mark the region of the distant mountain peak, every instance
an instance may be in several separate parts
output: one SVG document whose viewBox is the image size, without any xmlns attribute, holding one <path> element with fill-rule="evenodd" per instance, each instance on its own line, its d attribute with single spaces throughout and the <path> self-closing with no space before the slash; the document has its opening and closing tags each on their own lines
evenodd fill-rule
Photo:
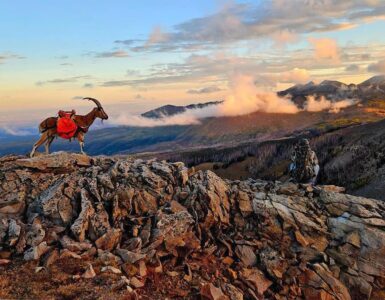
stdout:
<svg viewBox="0 0 385 300">
<path fill-rule="evenodd" d="M 298 107 L 303 108 L 306 104 L 308 96 L 315 96 L 316 98 L 323 97 L 332 101 L 339 101 L 347 99 L 357 99 L 364 101 L 374 99 L 385 99 L 385 75 L 377 75 L 357 85 L 352 83 L 348 85 L 339 81 L 333 80 L 325 80 L 318 84 L 314 84 L 312 81 L 304 85 L 297 84 L 283 91 L 276 93 L 280 96 L 291 96 L 292 100 Z"/>
<path fill-rule="evenodd" d="M 347 85 L 343 83 L 338 81 L 332 80 L 325 80 L 321 82 L 320 85 L 331 85 L 340 87 L 341 86 L 345 86 Z"/>
<path fill-rule="evenodd" d="M 385 85 L 385 75 L 376 75 L 361 83 L 360 85 L 365 85 L 378 84 Z"/>
<path fill-rule="evenodd" d="M 195 109 L 201 109 L 206 107 L 211 106 L 217 105 L 223 103 L 223 101 L 211 101 L 211 102 L 192 104 L 191 104 L 184 106 L 180 106 L 172 105 L 168 104 L 149 111 L 142 114 L 140 115 L 143 117 L 155 119 L 166 117 L 168 117 L 179 114 L 183 113 L 188 110 Z"/>
</svg>

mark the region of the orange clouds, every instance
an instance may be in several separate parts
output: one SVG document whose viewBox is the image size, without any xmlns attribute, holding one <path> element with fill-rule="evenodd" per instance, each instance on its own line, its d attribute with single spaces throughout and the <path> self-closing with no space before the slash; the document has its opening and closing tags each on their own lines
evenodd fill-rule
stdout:
<svg viewBox="0 0 385 300">
<path fill-rule="evenodd" d="M 309 42 L 313 45 L 314 49 L 314 54 L 316 59 L 321 60 L 336 62 L 339 62 L 340 56 L 339 49 L 336 40 L 328 38 L 318 38 L 320 39 L 313 38 L 309 38 Z"/>
<path fill-rule="evenodd" d="M 274 42 L 274 46 L 277 47 L 283 47 L 289 44 L 295 43 L 299 41 L 299 37 L 297 33 L 285 29 L 278 32 L 272 34 L 272 36 L 271 36 Z"/>
<path fill-rule="evenodd" d="M 279 79 L 279 81 L 284 82 L 301 83 L 305 83 L 309 81 L 310 81 L 310 76 L 309 72 L 305 69 L 299 68 L 295 68 L 287 72 L 282 73 Z"/>
<path fill-rule="evenodd" d="M 221 116 L 230 116 L 243 115 L 257 111 L 261 111 L 271 113 L 297 113 L 298 109 L 294 103 L 290 99 L 278 97 L 276 93 L 259 91 L 254 84 L 255 79 L 251 76 L 243 75 L 237 75 L 232 80 L 230 86 L 230 92 L 222 106 L 218 107 L 220 117 Z"/>
<path fill-rule="evenodd" d="M 166 33 L 158 26 L 155 26 L 150 34 L 146 44 L 147 46 L 167 41 L 168 37 Z"/>
</svg>

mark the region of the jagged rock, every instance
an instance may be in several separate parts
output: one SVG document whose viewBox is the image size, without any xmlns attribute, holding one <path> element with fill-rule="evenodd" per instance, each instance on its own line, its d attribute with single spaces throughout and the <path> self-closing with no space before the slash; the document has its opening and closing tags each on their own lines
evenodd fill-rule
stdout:
<svg viewBox="0 0 385 300">
<path fill-rule="evenodd" d="M 203 299 L 216 300 L 227 300 L 230 298 L 224 294 L 221 289 L 214 286 L 213 284 L 209 283 L 207 284 L 205 284 L 201 287 L 200 294 Z"/>
<path fill-rule="evenodd" d="M 237 245 L 235 253 L 236 253 L 238 257 L 242 262 L 244 266 L 249 267 L 255 265 L 257 261 L 257 258 L 254 251 L 252 247 L 245 245 Z"/>
<path fill-rule="evenodd" d="M 343 187 L 341 187 L 333 185 L 323 185 L 318 187 L 325 191 L 329 192 L 344 193 L 346 189 Z"/>
<path fill-rule="evenodd" d="M 42 171 L 52 170 L 60 172 L 74 170 L 78 167 L 76 166 L 85 167 L 90 166 L 92 162 L 90 157 L 85 155 L 77 154 L 72 154 L 64 152 L 57 152 L 47 156 L 37 156 L 33 158 L 21 159 L 16 160 L 15 162 L 18 166 L 30 168 L 35 169 Z"/>
<path fill-rule="evenodd" d="M 126 286 L 129 287 L 128 285 L 130 284 L 130 280 L 128 280 L 125 276 L 121 276 L 121 279 L 117 282 L 112 285 L 111 288 L 112 291 L 116 291 L 121 289 Z"/>
<path fill-rule="evenodd" d="M 148 244 L 150 238 L 151 232 L 152 223 L 151 219 L 147 219 L 147 220 L 145 224 L 142 228 L 140 232 L 139 236 L 144 246 Z"/>
<path fill-rule="evenodd" d="M 96 275 L 96 274 L 91 264 L 90 263 L 86 270 L 83 274 L 82 277 L 86 279 L 90 279 L 95 277 Z"/>
<path fill-rule="evenodd" d="M 27 231 L 26 237 L 26 241 L 27 245 L 31 246 L 35 246 L 41 243 L 43 240 L 45 236 L 45 231 L 43 228 L 42 224 L 40 222 L 36 222 L 38 223 L 33 224 L 28 232 Z"/>
<path fill-rule="evenodd" d="M 12 262 L 10 261 L 12 260 L 6 259 L 0 259 L 0 267 L 2 265 L 6 265 Z"/>
<path fill-rule="evenodd" d="M 26 260 L 37 260 L 48 270 L 68 259 L 78 259 L 80 264 L 85 260 L 105 272 L 123 272 L 133 280 L 132 287 L 143 287 L 145 282 L 153 281 L 161 273 L 178 275 L 166 276 L 174 285 L 181 279 L 185 290 L 175 287 L 175 295 L 187 298 L 195 297 L 201 281 L 203 296 L 210 299 L 340 299 L 381 299 L 385 285 L 385 204 L 380 201 L 344 194 L 341 189 L 336 187 L 274 182 L 250 179 L 242 181 L 223 180 L 211 172 L 189 172 L 182 163 L 137 160 L 121 157 L 89 157 L 63 153 L 57 153 L 30 159 L 15 157 L 0 160 L 0 261 L 17 268 L 20 255 Z M 127 286 L 127 282 L 122 279 L 116 282 L 116 288 Z M 164 291 L 165 298 L 173 296 Z M 81 279 L 80 273 L 73 278 Z"/>
<path fill-rule="evenodd" d="M 96 247 L 91 247 L 91 248 L 85 251 L 81 254 L 81 257 L 85 259 L 90 259 L 94 257 L 95 255 L 96 257 L 97 251 Z"/>
<path fill-rule="evenodd" d="M 288 262 L 282 258 L 276 250 L 269 248 L 264 248 L 260 253 L 260 259 L 262 267 L 266 270 L 269 275 L 276 278 L 281 279 L 287 268 Z"/>
<path fill-rule="evenodd" d="M 47 269 L 48 268 L 59 259 L 60 255 L 59 256 L 59 251 L 58 249 L 54 249 L 49 253 L 47 254 L 45 259 L 44 260 L 44 265 Z"/>
<path fill-rule="evenodd" d="M 0 242 L 3 243 L 4 243 L 6 237 L 8 233 L 9 227 L 9 220 L 5 218 L 1 218 L 0 221 Z"/>
<path fill-rule="evenodd" d="M 185 186 L 189 179 L 189 175 L 188 170 L 184 165 L 185 164 L 178 162 L 173 163 L 173 165 L 177 167 L 177 178 L 179 179 L 181 186 Z"/>
<path fill-rule="evenodd" d="M 23 214 L 25 209 L 25 203 L 27 195 L 26 195 L 25 191 L 22 190 L 17 193 L 13 193 L 11 192 L 5 195 L 1 195 L 0 202 L 0 216 L 1 218 L 9 216 L 11 217 L 13 216 L 17 217 Z"/>
<path fill-rule="evenodd" d="M 116 251 L 115 252 L 121 257 L 124 262 L 128 263 L 133 264 L 140 260 L 145 258 L 147 256 L 144 254 L 136 253 L 125 249 L 116 249 Z"/>
<path fill-rule="evenodd" d="M 122 260 L 117 256 L 108 251 L 106 251 L 98 249 L 97 252 L 99 258 L 103 263 L 105 265 L 118 265 L 122 264 Z"/>
<path fill-rule="evenodd" d="M 331 273 L 319 264 L 316 264 L 312 266 L 315 269 L 313 270 L 306 268 L 304 272 L 299 275 L 299 279 L 300 283 L 304 286 L 304 294 L 307 299 L 324 299 L 331 298 L 329 299 L 349 300 L 351 299 L 350 295 L 346 287 L 337 279 L 333 277 Z"/>
<path fill-rule="evenodd" d="M 112 250 L 119 244 L 121 237 L 121 230 L 117 229 L 111 229 L 98 239 L 95 242 L 95 244 L 98 249 L 107 250 L 111 251 Z"/>
<path fill-rule="evenodd" d="M 222 289 L 226 295 L 231 299 L 229 300 L 243 300 L 243 294 L 241 290 L 230 284 L 224 284 L 222 288 Z"/>
<path fill-rule="evenodd" d="M 37 260 L 48 251 L 49 251 L 50 247 L 49 246 L 48 247 L 46 242 L 43 242 L 35 246 L 32 246 L 29 250 L 25 251 L 24 255 L 24 259 L 28 261 L 29 260 Z"/>
<path fill-rule="evenodd" d="M 139 274 L 141 278 L 142 276 L 142 278 L 146 276 L 147 276 L 147 272 L 148 274 L 146 264 L 142 259 L 140 262 L 139 260 Z"/>
<path fill-rule="evenodd" d="M 345 238 L 345 242 L 351 244 L 356 247 L 359 248 L 361 248 L 361 240 L 360 236 L 359 231 L 352 231 L 352 232 L 346 235 Z"/>
<path fill-rule="evenodd" d="M 136 277 L 132 277 L 130 280 L 130 285 L 135 288 L 140 288 L 144 287 L 144 283 L 137 278 Z"/>
<path fill-rule="evenodd" d="M 358 275 L 359 274 L 352 275 L 345 272 L 341 272 L 340 277 L 342 283 L 344 283 L 348 290 L 351 297 L 359 299 L 371 299 L 372 289 L 372 288 L 371 284 Z"/>
<path fill-rule="evenodd" d="M 21 227 L 17 222 L 16 220 L 12 219 L 9 222 L 8 233 L 8 237 L 9 245 L 12 246 L 16 245 L 17 242 L 21 233 Z"/>
<path fill-rule="evenodd" d="M 296 232 L 295 230 L 295 237 L 297 241 L 301 246 L 305 247 L 309 245 L 309 243 L 307 239 L 303 236 L 301 232 L 297 230 Z"/>
<path fill-rule="evenodd" d="M 136 251 L 141 249 L 142 247 L 142 241 L 140 237 L 134 237 L 124 242 L 124 245 L 121 247 L 123 248 L 130 251 Z"/>
<path fill-rule="evenodd" d="M 64 188 L 68 182 L 64 179 L 60 178 L 56 181 L 55 181 L 42 192 L 39 196 L 37 200 L 28 207 L 28 215 L 32 218 L 35 214 L 39 214 L 49 219 L 56 224 L 61 225 L 65 225 L 69 224 L 72 219 L 73 207 L 72 209 L 71 201 L 63 192 Z"/>
<path fill-rule="evenodd" d="M 120 274 L 122 273 L 121 270 L 111 266 L 104 266 L 106 267 L 102 267 L 101 272 L 111 272 L 115 274 Z"/>
<path fill-rule="evenodd" d="M 169 203 L 170 207 L 170 211 L 173 213 L 177 213 L 183 211 L 187 211 L 187 209 L 182 205 L 178 202 L 174 200 Z"/>
<path fill-rule="evenodd" d="M 71 251 L 67 249 L 63 249 L 60 253 L 60 259 L 67 258 L 69 257 L 72 258 L 78 259 L 82 259 L 82 257 L 76 253 Z"/>
<path fill-rule="evenodd" d="M 265 292 L 272 284 L 272 283 L 274 283 L 267 279 L 261 271 L 257 269 L 253 268 L 254 269 L 243 269 L 241 272 L 241 278 L 247 283 L 251 286 L 251 288 L 255 290 L 257 294 L 262 296 Z"/>
<path fill-rule="evenodd" d="M 89 199 L 88 192 L 83 189 L 81 192 L 81 211 L 78 217 L 75 221 L 71 226 L 71 231 L 80 242 L 84 241 L 85 239 L 86 230 L 88 230 L 89 222 L 90 222 L 90 218 L 95 212 L 94 207 L 93 209 L 92 203 Z"/>
<path fill-rule="evenodd" d="M 100 238 L 108 232 L 110 231 L 111 227 L 109 222 L 109 218 L 108 214 L 105 209 L 103 203 L 98 202 L 94 207 L 95 213 L 93 213 L 90 217 L 90 237 L 92 240 L 96 240 Z"/>
<path fill-rule="evenodd" d="M 250 198 L 249 198 L 248 194 L 242 191 L 239 191 L 237 196 L 239 204 L 239 208 L 243 216 L 249 216 L 253 211 L 253 209 Z"/>
<path fill-rule="evenodd" d="M 296 195 L 298 192 L 298 184 L 293 183 L 289 182 L 288 182 L 279 187 L 278 191 L 277 192 L 281 194 L 288 195 Z"/>
<path fill-rule="evenodd" d="M 92 244 L 89 242 L 83 241 L 85 242 L 77 242 L 73 240 L 69 237 L 65 235 L 61 238 L 60 242 L 63 248 L 70 250 L 68 251 L 76 252 L 80 252 L 91 249 L 92 248 Z"/>
<path fill-rule="evenodd" d="M 184 247 L 192 249 L 196 249 L 199 248 L 199 241 L 196 237 L 192 229 L 195 223 L 191 215 L 186 211 L 181 211 L 170 215 L 161 213 L 161 214 L 157 216 L 157 223 L 156 225 L 159 231 L 159 234 L 164 237 L 165 248 L 169 251 L 173 251 L 177 247 Z"/>
<path fill-rule="evenodd" d="M 192 188 L 192 196 L 186 202 L 186 206 L 189 210 L 193 210 L 197 214 L 200 224 L 203 228 L 208 229 L 218 222 L 225 225 L 229 225 L 230 219 L 229 213 L 230 207 L 230 203 L 227 195 L 229 188 L 225 182 L 214 173 L 210 171 L 204 173 L 200 171 L 191 177 L 190 181 Z"/>
</svg>

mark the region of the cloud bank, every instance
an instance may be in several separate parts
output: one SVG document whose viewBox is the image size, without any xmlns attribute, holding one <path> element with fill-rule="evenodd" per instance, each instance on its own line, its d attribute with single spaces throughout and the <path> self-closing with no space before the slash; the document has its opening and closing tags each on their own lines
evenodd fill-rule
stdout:
<svg viewBox="0 0 385 300">
<path fill-rule="evenodd" d="M 371 64 L 368 66 L 368 70 L 369 72 L 378 73 L 385 73 L 385 60 L 381 60 L 376 63 Z"/>
<path fill-rule="evenodd" d="M 187 93 L 192 94 L 203 94 L 214 93 L 223 90 L 216 86 L 207 86 L 209 87 L 205 87 L 198 89 L 192 89 L 187 91 Z"/>
<path fill-rule="evenodd" d="M 96 53 L 95 56 L 97 58 L 124 58 L 129 57 L 129 55 L 126 51 L 122 50 L 115 50 L 117 51 L 104 52 Z"/>
<path fill-rule="evenodd" d="M 0 126 L 0 133 L 1 131 L 4 132 L 6 134 L 14 136 L 25 136 L 33 134 L 29 131 L 24 129 L 17 128 L 14 128 L 7 126 Z"/>
<path fill-rule="evenodd" d="M 309 96 L 308 98 L 307 96 L 307 101 L 305 107 L 305 111 L 313 112 L 317 112 L 321 111 L 326 110 L 330 113 L 339 113 L 342 109 L 350 106 L 355 104 L 357 102 L 353 100 L 343 100 L 336 102 L 332 102 L 323 97 L 319 99 L 317 99 L 313 96 Z"/>
<path fill-rule="evenodd" d="M 308 97 L 307 104 L 304 109 L 300 109 L 293 103 L 289 97 L 278 97 L 275 92 L 268 92 L 259 90 L 255 85 L 253 76 L 238 75 L 233 78 L 229 87 L 230 92 L 223 103 L 214 106 L 210 106 L 200 109 L 188 109 L 183 113 L 171 116 L 167 116 L 157 119 L 153 119 L 140 116 L 123 113 L 118 116 L 113 123 L 115 125 L 121 125 L 137 127 L 149 127 L 179 125 L 196 125 L 201 123 L 201 119 L 212 117 L 229 117 L 245 115 L 255 112 L 275 113 L 286 114 L 294 114 L 303 111 L 315 112 L 327 110 L 330 113 L 337 113 L 342 109 L 355 104 L 357 102 L 350 100 L 345 100 L 336 102 L 332 102 L 322 97 L 319 100 L 312 96 Z"/>
<path fill-rule="evenodd" d="M 299 35 L 306 33 L 316 33 L 350 29 L 356 27 L 358 23 L 372 22 L 385 16 L 385 6 L 383 1 L 369 0 L 324 0 L 320 1 L 312 0 L 268 0 L 255 3 L 242 3 L 228 2 L 215 13 L 203 17 L 191 19 L 176 25 L 168 32 L 163 31 L 160 27 L 154 27 L 145 41 L 122 40 L 116 42 L 130 46 L 133 51 L 176 51 L 182 49 L 186 51 L 211 47 L 215 45 L 233 43 L 248 40 L 254 40 L 269 37 L 277 46 L 296 42 Z"/>
</svg>

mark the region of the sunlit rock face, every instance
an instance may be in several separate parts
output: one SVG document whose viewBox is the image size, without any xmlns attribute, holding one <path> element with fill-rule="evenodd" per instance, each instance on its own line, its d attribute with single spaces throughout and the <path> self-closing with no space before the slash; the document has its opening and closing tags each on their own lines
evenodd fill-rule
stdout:
<svg viewBox="0 0 385 300">
<path fill-rule="evenodd" d="M 237 181 L 223 180 L 210 171 L 193 173 L 181 163 L 137 160 L 119 157 L 90 157 L 76 154 L 54 153 L 47 156 L 40 156 L 30 159 L 17 155 L 0 158 L 0 261 L 4 268 L 11 268 L 17 260 L 36 261 L 48 269 L 65 260 L 88 261 L 84 273 L 72 275 L 81 280 L 101 277 L 108 273 L 111 278 L 110 290 L 132 295 L 146 293 L 155 297 L 154 280 L 170 280 L 175 288 L 160 285 L 163 297 L 175 296 L 193 299 L 199 296 L 209 299 L 383 299 L 385 286 L 385 203 L 380 201 L 343 194 L 343 189 L 332 186 L 315 186 L 255 180 Z"/>
</svg>

